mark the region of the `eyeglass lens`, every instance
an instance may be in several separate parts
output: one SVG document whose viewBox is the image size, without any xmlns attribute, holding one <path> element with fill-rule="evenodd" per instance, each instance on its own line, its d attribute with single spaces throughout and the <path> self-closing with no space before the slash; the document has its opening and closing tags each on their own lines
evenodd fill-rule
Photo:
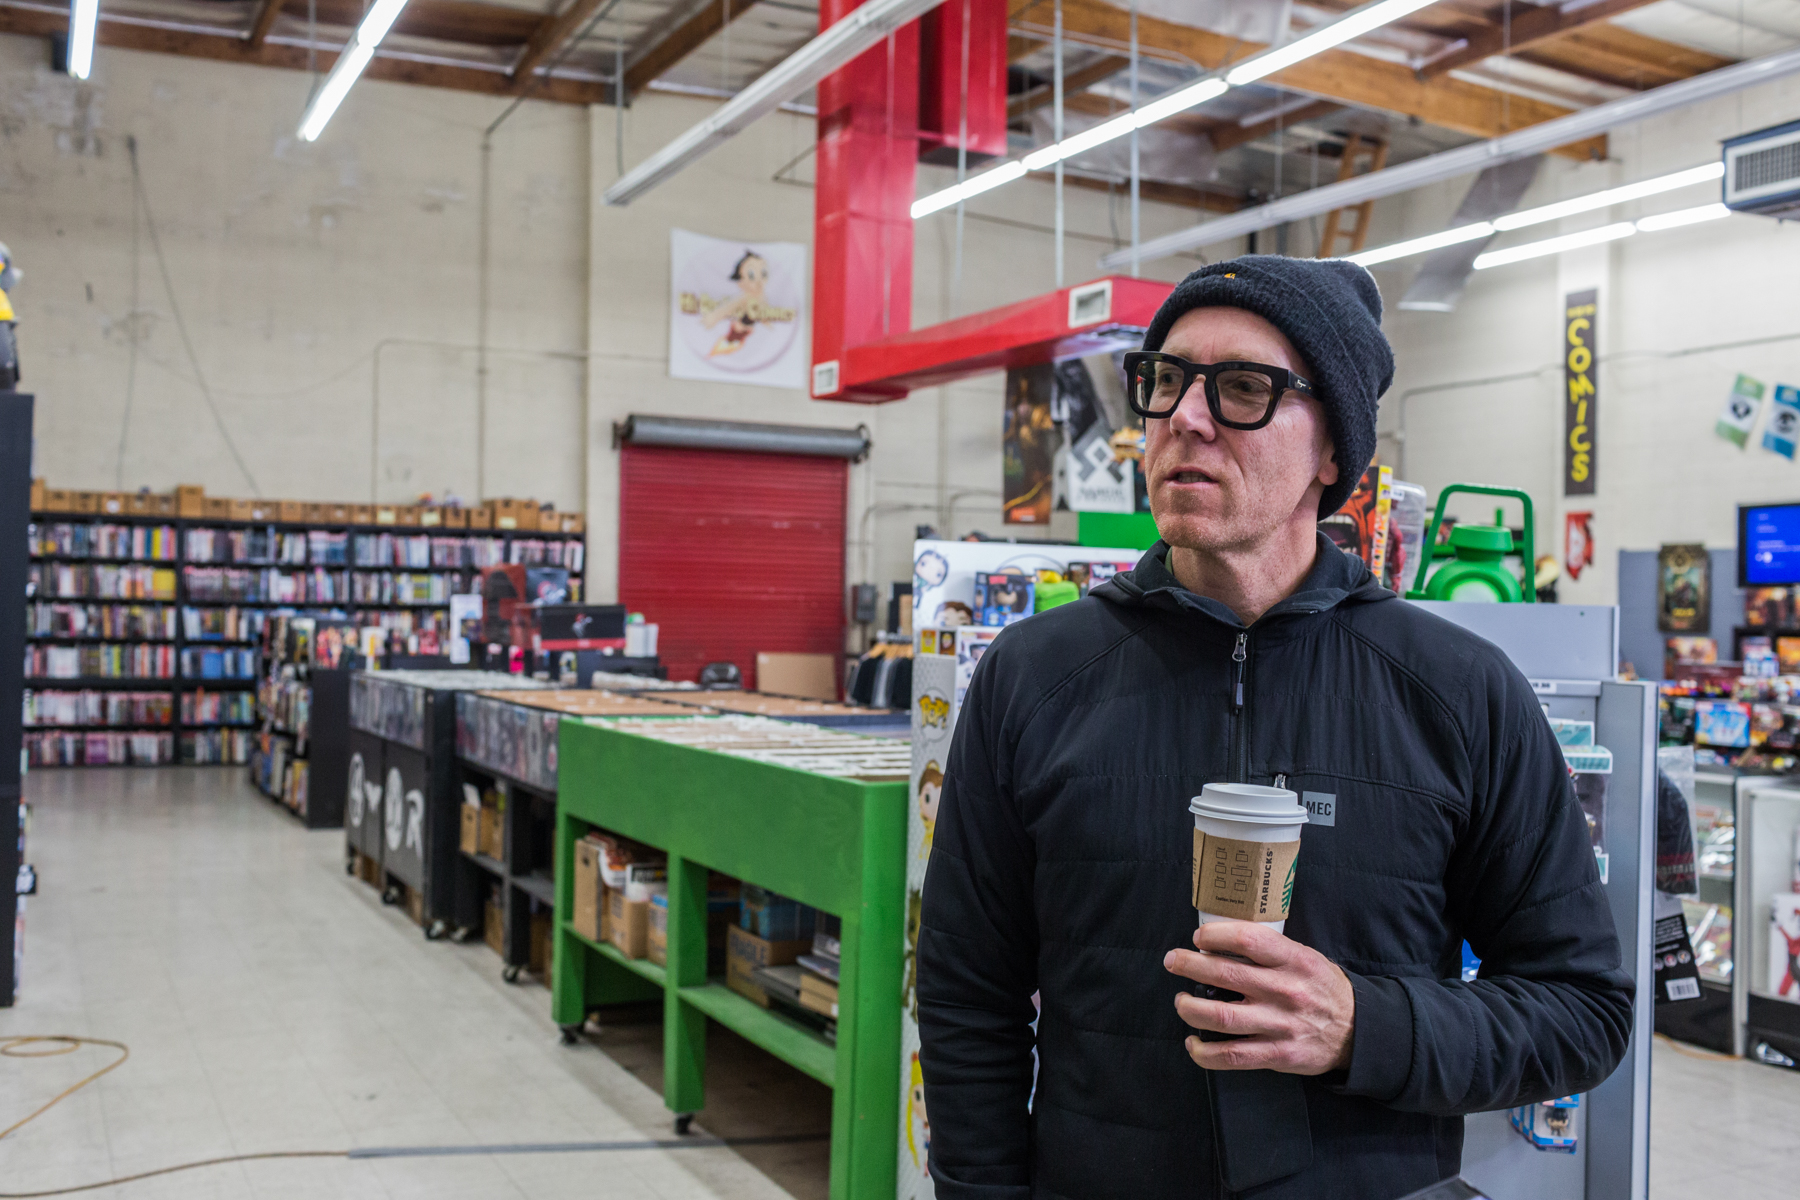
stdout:
<svg viewBox="0 0 1800 1200">
<path fill-rule="evenodd" d="M 1234 368 L 1218 374 L 1215 379 L 1219 415 L 1227 421 L 1252 422 L 1259 420 L 1267 410 L 1273 393 L 1273 380 L 1262 372 Z M 1171 413 L 1180 400 L 1188 377 L 1179 365 L 1155 360 L 1141 365 L 1137 374 L 1142 406 L 1156 413 Z"/>
</svg>

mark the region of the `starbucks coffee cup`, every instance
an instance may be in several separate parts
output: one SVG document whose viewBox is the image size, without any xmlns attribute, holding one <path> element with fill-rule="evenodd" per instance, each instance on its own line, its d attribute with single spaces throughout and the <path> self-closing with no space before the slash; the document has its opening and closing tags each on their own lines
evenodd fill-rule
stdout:
<svg viewBox="0 0 1800 1200">
<path fill-rule="evenodd" d="M 1193 901 L 1201 924 L 1225 920 L 1246 920 L 1268 925 L 1281 934 L 1290 908 L 1302 827 L 1308 820 L 1307 811 L 1294 792 L 1281 788 L 1249 784 L 1219 783 L 1205 785 L 1201 794 L 1191 799 L 1189 807 L 1194 819 Z"/>
</svg>

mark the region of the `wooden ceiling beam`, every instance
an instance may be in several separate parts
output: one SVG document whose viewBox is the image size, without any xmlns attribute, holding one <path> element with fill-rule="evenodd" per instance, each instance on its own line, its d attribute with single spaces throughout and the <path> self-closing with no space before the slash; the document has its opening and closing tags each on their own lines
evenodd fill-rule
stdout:
<svg viewBox="0 0 1800 1200">
<path fill-rule="evenodd" d="M 283 0 L 259 0 L 249 37 L 249 44 L 252 49 L 261 50 L 283 6 Z"/>
<path fill-rule="evenodd" d="M 1233 122 L 1221 122 L 1208 134 L 1216 152 L 1223 152 L 1257 140 L 1278 130 L 1333 114 L 1343 109 L 1343 105 L 1335 101 L 1326 100 L 1313 103 L 1268 120 L 1246 126 Z"/>
<path fill-rule="evenodd" d="M 1140 179 L 1140 195 L 1142 199 L 1218 213 L 1235 213 L 1245 206 L 1241 199 L 1190 186 Z M 1122 181 L 1114 182 L 1065 172 L 1064 181 L 1068 186 L 1102 192 L 1128 192 L 1129 184 Z M 1045 171 L 1029 176 L 1048 182 L 1054 182 L 1054 176 Z"/>
<path fill-rule="evenodd" d="M 535 72 L 591 19 L 604 0 L 573 0 L 564 10 L 556 15 L 544 17 L 525 45 L 511 72 L 511 79 L 516 88 L 528 83 Z"/>
<path fill-rule="evenodd" d="M 1567 11 L 1568 5 L 1547 5 L 1515 10 L 1509 24 L 1491 23 L 1485 31 L 1466 37 L 1464 46 L 1439 55 L 1422 65 L 1419 73 L 1425 80 L 1440 77 L 1451 71 L 1499 54 L 1513 54 L 1547 40 L 1646 5 L 1655 0 L 1596 0 L 1572 11 Z"/>
<path fill-rule="evenodd" d="M 1129 59 L 1108 55 L 1074 72 L 1065 72 L 1064 81 L 1065 106 L 1070 98 L 1123 71 L 1129 66 Z M 1049 83 L 1030 91 L 1010 97 L 1008 103 L 1008 119 L 1015 119 L 1052 104 L 1054 99 L 1054 87 Z"/>
<path fill-rule="evenodd" d="M 751 8 L 756 0 L 712 0 L 651 46 L 638 61 L 626 69 L 625 80 L 627 101 L 634 98 L 653 81 L 664 74 Z"/>
<path fill-rule="evenodd" d="M 213 34 L 158 29 L 107 20 L 103 14 L 97 30 L 98 45 L 241 64 L 305 71 L 309 69 L 306 47 L 267 43 L 254 49 L 243 36 L 229 33 Z M 498 96 L 513 94 L 517 90 L 508 74 L 495 70 L 385 58 L 378 55 L 366 67 L 364 78 Z M 67 34 L 67 15 L 62 13 L 0 7 L 0 32 L 45 37 Z M 610 90 L 605 84 L 555 78 L 545 79 L 532 94 L 535 99 L 581 105 L 610 102 Z M 329 71 L 338 57 L 337 51 L 319 51 L 318 68 Z"/>
<path fill-rule="evenodd" d="M 393 33 L 469 45 L 517 47 L 526 43 L 546 19 L 528 10 L 480 0 L 410 0 L 394 23 Z M 363 0 L 315 0 L 315 16 L 321 27 L 354 28 L 361 23 L 367 9 Z M 307 19 L 307 0 L 267 0 L 277 11 L 302 22 Z M 267 10 L 259 10 L 258 21 L 262 21 Z M 272 27 L 275 17 L 270 13 L 267 23 Z"/>
<path fill-rule="evenodd" d="M 1452 78 L 1420 79 L 1407 67 L 1339 49 L 1324 52 L 1269 77 L 1268 84 L 1354 105 L 1394 112 L 1475 137 L 1489 138 L 1568 114 L 1572 109 Z M 1263 47 L 1192 27 L 1140 16 L 1138 22 L 1140 44 L 1182 57 L 1210 70 L 1247 57 Z M 1129 39 L 1129 13 L 1098 0 L 1063 0 L 1064 36 L 1113 49 Z M 1605 156 L 1606 138 L 1601 136 L 1555 150 L 1556 154 L 1583 160 Z M 1013 10 L 1034 27 L 1048 18 L 1046 0 L 1013 0 Z"/>
</svg>

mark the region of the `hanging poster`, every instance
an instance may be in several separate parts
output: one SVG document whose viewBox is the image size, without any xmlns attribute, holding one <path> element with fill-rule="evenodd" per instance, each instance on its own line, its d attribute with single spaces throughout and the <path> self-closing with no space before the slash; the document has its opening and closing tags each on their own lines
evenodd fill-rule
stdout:
<svg viewBox="0 0 1800 1200">
<path fill-rule="evenodd" d="M 1763 434 L 1762 443 L 1764 449 L 1793 460 L 1796 454 L 1796 446 L 1800 439 L 1800 390 L 1786 385 L 1776 385 L 1774 392 L 1770 417 Z"/>
<path fill-rule="evenodd" d="M 1006 403 L 1003 420 L 1003 507 L 1005 524 L 1049 525 L 1054 497 L 1055 458 L 1061 435 L 1051 413 L 1055 374 L 1052 364 L 1009 369 L 1006 378 Z"/>
<path fill-rule="evenodd" d="M 1665 632 L 1685 633 L 1704 632 L 1710 628 L 1710 560 L 1704 545 L 1662 545 L 1658 557 L 1658 628 Z"/>
<path fill-rule="evenodd" d="M 1594 495 L 1597 446 L 1597 373 L 1596 346 L 1597 288 L 1567 294 L 1565 301 L 1565 394 L 1564 495 Z"/>
<path fill-rule="evenodd" d="M 803 328 L 807 267 L 804 243 L 755 243 L 718 239 L 674 228 L 671 232 L 671 293 L 669 368 L 671 377 L 801 389 L 805 384 L 808 350 Z"/>
<path fill-rule="evenodd" d="M 1141 457 L 1142 423 L 1130 410 L 1124 395 L 1122 368 L 1116 356 L 1108 354 L 1065 360 L 1055 365 L 1051 416 L 1063 433 L 1057 464 L 1056 510 L 1102 513 L 1129 513 L 1138 510 L 1139 475 L 1138 461 Z"/>
<path fill-rule="evenodd" d="M 1762 408 L 1766 387 L 1762 382 L 1741 374 L 1736 377 L 1731 393 L 1715 424 L 1716 435 L 1734 442 L 1741 448 L 1745 447 Z"/>
<path fill-rule="evenodd" d="M 1578 580 L 1581 571 L 1594 562 L 1594 549 L 1590 525 L 1593 515 L 1591 511 L 1565 513 L 1564 566 L 1571 580 Z"/>
</svg>

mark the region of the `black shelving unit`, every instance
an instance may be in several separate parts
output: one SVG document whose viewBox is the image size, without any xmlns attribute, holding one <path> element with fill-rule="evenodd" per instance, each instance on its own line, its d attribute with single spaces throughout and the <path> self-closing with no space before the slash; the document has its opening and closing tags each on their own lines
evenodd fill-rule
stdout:
<svg viewBox="0 0 1800 1200">
<path fill-rule="evenodd" d="M 15 937 L 22 924 L 24 896 L 14 894 L 26 850 L 22 802 L 22 698 L 27 562 L 34 397 L 4 390 L 0 395 L 0 546 L 11 545 L 14 551 L 0 553 L 0 886 L 11 898 L 0 918 L 0 1007 L 11 1007 L 17 990 Z"/>
<path fill-rule="evenodd" d="M 556 793 L 459 756 L 456 763 L 457 793 L 465 783 L 483 791 L 491 786 L 505 798 L 501 824 L 503 859 L 460 849 L 461 866 L 479 895 L 480 885 L 490 880 L 499 885 L 501 898 L 501 953 L 504 981 L 515 982 L 530 962 L 531 925 L 534 913 L 553 913 L 555 890 L 553 872 Z"/>
<path fill-rule="evenodd" d="M 411 537 L 492 538 L 502 541 L 501 561 L 510 561 L 515 543 L 538 540 L 563 546 L 584 540 L 584 534 L 542 531 L 240 520 L 146 514 L 35 512 L 30 519 L 37 524 L 164 526 L 174 529 L 174 557 L 160 559 L 33 553 L 31 562 L 109 566 L 146 565 L 171 569 L 176 576 L 173 598 L 145 598 L 32 595 L 29 602 L 169 606 L 177 612 L 174 638 L 27 635 L 26 644 L 165 645 L 173 649 L 176 674 L 171 677 L 28 677 L 23 685 L 37 691 L 118 690 L 170 691 L 173 722 L 164 728 L 174 737 L 175 751 L 169 765 L 182 764 L 184 736 L 243 726 L 182 722 L 181 698 L 184 693 L 258 688 L 262 671 L 254 668 L 249 677 L 199 679 L 180 675 L 184 651 L 195 649 L 247 649 L 256 647 L 256 639 L 186 638 L 183 608 L 237 608 L 263 611 L 288 610 L 305 614 L 448 611 L 446 602 L 395 602 L 200 598 L 188 596 L 188 568 L 301 571 L 322 568 L 338 574 L 415 574 L 456 576 L 455 591 L 470 591 L 482 568 L 356 565 L 352 551 L 344 562 L 232 561 L 187 558 L 190 530 L 263 530 L 272 535 L 318 533 Z M 32 732 L 118 732 L 117 726 L 31 726 Z M 251 753 L 246 745 L 244 754 L 206 765 L 246 765 Z"/>
<path fill-rule="evenodd" d="M 252 751 L 250 774 L 252 785 L 312 829 L 344 827 L 349 755 L 349 691 L 350 667 L 326 668 L 297 663 L 296 681 L 302 683 L 309 692 L 307 724 L 305 730 L 285 727 L 276 722 L 274 713 L 259 702 L 258 744 Z M 285 744 L 288 763 L 305 762 L 307 773 L 306 797 L 303 806 L 290 805 L 279 790 L 265 787 L 258 771 L 258 756 L 273 753 L 272 742 L 278 738 Z"/>
</svg>

